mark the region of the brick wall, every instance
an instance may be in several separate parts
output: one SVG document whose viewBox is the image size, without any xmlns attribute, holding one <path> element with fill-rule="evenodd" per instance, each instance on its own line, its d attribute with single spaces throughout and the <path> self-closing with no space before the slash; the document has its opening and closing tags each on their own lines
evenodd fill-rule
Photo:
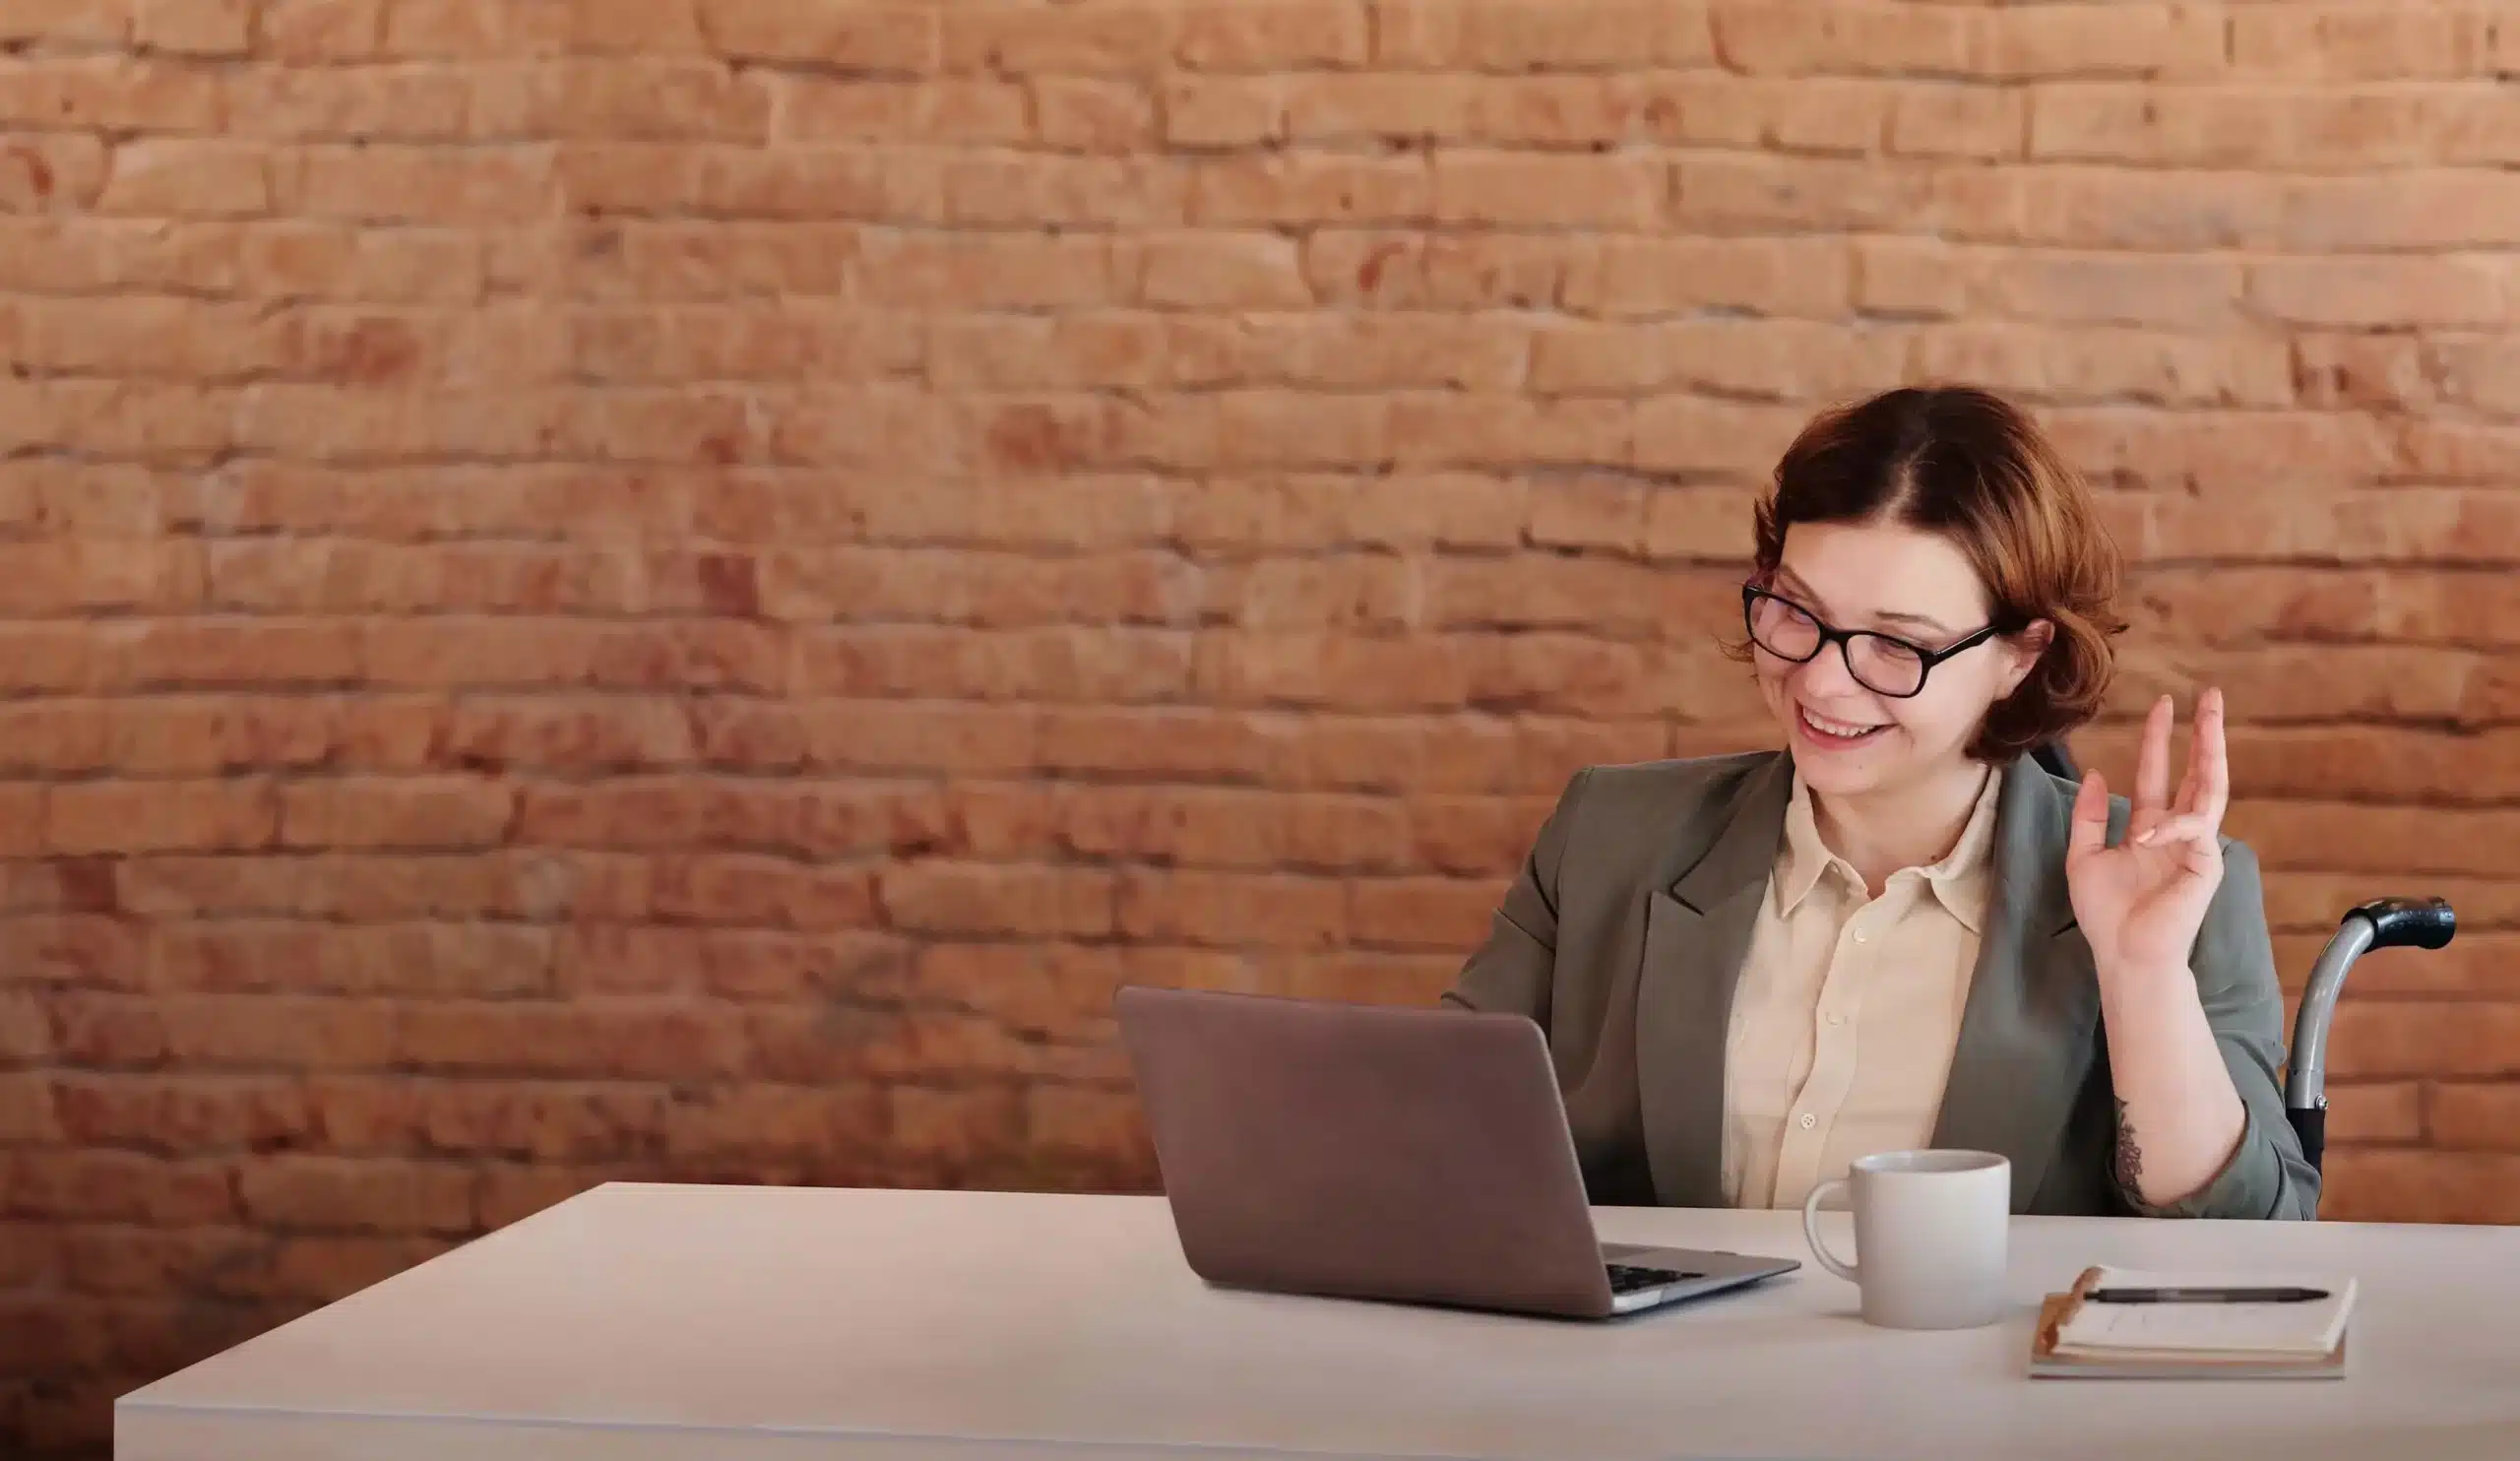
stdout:
<svg viewBox="0 0 2520 1461">
<path fill-rule="evenodd" d="M 606 1176 L 1137 1187 L 1152 1173 L 1102 1009 L 1123 979 L 1417 1001 L 1447 981 L 1562 779 L 1575 766 L 1762 742 L 1740 671 L 1719 660 L 1755 479 L 1816 405 L 1926 374 L 1980 379 L 2031 401 L 2098 480 L 2143 571 L 2119 713 L 2210 676 L 2233 696 L 2237 829 L 2261 850 L 2291 978 L 2348 905 L 2378 892 L 2449 892 L 2467 928 L 2446 954 L 2371 959 L 2338 1019 L 2331 1216 L 2520 1219 L 2520 889 L 2504 868 L 2520 838 L 2520 115 L 2500 78 L 2520 61 L 2520 23 L 2444 2 L 1942 5 L 1915 0 L 7 0 L 0 15 L 0 1430 L 46 1448 L 101 1438 L 111 1395 Z M 2123 776 L 2127 737 L 2111 726 L 2082 749 Z"/>
</svg>

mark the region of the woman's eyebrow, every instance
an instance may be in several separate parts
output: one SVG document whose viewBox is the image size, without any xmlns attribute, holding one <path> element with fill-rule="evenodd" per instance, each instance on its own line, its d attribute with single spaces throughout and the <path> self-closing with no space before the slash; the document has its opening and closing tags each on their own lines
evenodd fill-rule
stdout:
<svg viewBox="0 0 2520 1461">
<path fill-rule="evenodd" d="M 1877 619 L 1888 622 L 1917 625 L 1944 635 L 1954 632 L 1946 625 L 1927 615 L 1900 612 L 1882 612 L 1873 616 Z M 1801 580 L 1792 569 L 1779 566 L 1779 579 L 1781 583 L 1793 589 L 1797 597 L 1807 600 L 1816 600 L 1817 596 L 1806 581 Z M 1825 610 L 1825 605 L 1813 604 Z"/>
<path fill-rule="evenodd" d="M 1929 616 L 1912 613 L 1887 612 L 1876 615 L 1880 619 L 1893 622 L 1915 624 L 1940 633 L 1947 634 L 1954 632 L 1940 621 Z"/>
</svg>

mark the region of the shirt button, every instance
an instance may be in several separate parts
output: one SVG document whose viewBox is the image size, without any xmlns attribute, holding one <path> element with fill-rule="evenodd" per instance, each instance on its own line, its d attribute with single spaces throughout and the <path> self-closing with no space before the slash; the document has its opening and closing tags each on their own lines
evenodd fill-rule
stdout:
<svg viewBox="0 0 2520 1461">
<path fill-rule="evenodd" d="M 1868 934 L 1866 930 L 1858 927 L 1853 934 L 1854 942 L 1862 943 L 1867 940 Z"/>
<path fill-rule="evenodd" d="M 1829 1012 L 1825 1017 L 1828 1024 L 1832 1026 L 1839 1026 L 1845 1024 L 1845 1016 L 1838 1012 Z"/>
<path fill-rule="evenodd" d="M 1805 1112 L 1799 1116 L 1798 1123 L 1802 1129 L 1811 1129 L 1815 1124 L 1816 1118 L 1813 1114 Z"/>
</svg>

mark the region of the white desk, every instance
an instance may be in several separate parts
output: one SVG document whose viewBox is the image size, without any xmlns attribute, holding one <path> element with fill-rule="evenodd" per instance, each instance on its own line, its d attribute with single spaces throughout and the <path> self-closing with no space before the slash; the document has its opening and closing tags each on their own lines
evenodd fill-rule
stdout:
<svg viewBox="0 0 2520 1461">
<path fill-rule="evenodd" d="M 1762 1289 L 1606 1325 L 1210 1291 L 1183 1267 L 1160 1199 L 615 1184 L 587 1193 L 123 1398 L 115 1453 L 125 1461 L 751 1461 L 1060 1458 L 1449 1457 L 1527 1461 L 1637 1461 L 1649 1457 L 2403 1458 L 2520 1457 L 2520 1238 L 2507 1229 L 2020 1219 L 2014 1229 L 2015 1319 L 1985 1330 L 1924 1335 L 1873 1330 L 1853 1317 L 1855 1290 L 1812 1265 Z M 2362 1282 L 2348 1379 L 2272 1382 L 2031 1381 L 2022 1372 L 2035 1299 L 2092 1261 L 2170 1267 L 2236 1260 L 2350 1272 Z M 1604 1237 L 1803 1254 L 1796 1214 L 1604 1209 Z"/>
</svg>

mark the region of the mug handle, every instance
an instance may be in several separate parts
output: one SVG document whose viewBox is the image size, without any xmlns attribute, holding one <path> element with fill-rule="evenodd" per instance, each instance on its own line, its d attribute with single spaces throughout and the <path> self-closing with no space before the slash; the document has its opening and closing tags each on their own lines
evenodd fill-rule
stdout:
<svg viewBox="0 0 2520 1461">
<path fill-rule="evenodd" d="M 1838 1277 L 1852 1283 L 1860 1283 L 1858 1263 L 1839 1260 L 1818 1236 L 1816 1214 L 1820 1204 L 1828 1197 L 1848 1190 L 1850 1186 L 1848 1179 L 1842 1177 L 1825 1180 L 1811 1190 L 1803 1206 L 1803 1228 L 1807 1242 L 1821 1266 Z"/>
</svg>

